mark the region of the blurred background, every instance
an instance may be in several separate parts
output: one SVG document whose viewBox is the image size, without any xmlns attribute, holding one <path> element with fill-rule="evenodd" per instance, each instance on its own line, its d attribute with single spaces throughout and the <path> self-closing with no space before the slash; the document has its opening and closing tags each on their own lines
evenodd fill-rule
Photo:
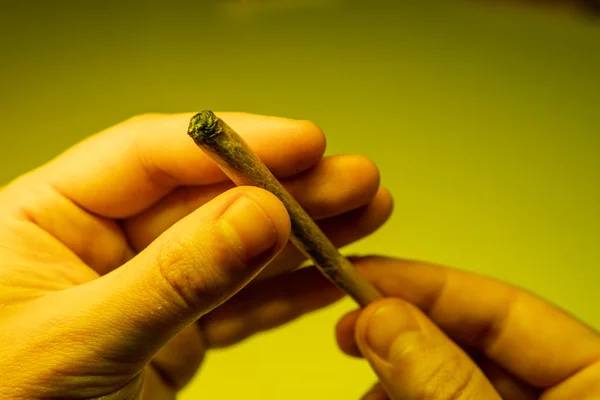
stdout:
<svg viewBox="0 0 600 400">
<path fill-rule="evenodd" d="M 0 185 L 43 163 L 86 136 L 140 113 L 193 111 L 207 108 L 311 119 L 323 128 L 328 138 L 328 153 L 363 153 L 375 160 L 396 200 L 395 212 L 390 222 L 378 233 L 348 248 L 351 253 L 379 253 L 432 261 L 499 278 L 534 292 L 568 310 L 597 329 L 600 324 L 600 23 L 568 7 L 519 6 L 518 1 L 378 1 L 326 0 L 200 1 L 192 2 L 55 1 L 51 2 L 0 1 Z M 181 395 L 181 399 L 212 398 L 277 399 L 356 399 L 376 380 L 363 361 L 348 358 L 337 351 L 332 330 L 339 316 L 355 307 L 349 299 L 277 330 L 260 335 L 228 350 L 211 352 L 193 384 Z"/>
</svg>

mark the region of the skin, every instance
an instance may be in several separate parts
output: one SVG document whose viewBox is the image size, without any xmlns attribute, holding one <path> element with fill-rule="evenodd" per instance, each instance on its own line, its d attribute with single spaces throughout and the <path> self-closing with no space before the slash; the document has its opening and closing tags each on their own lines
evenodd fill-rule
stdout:
<svg viewBox="0 0 600 400">
<path fill-rule="evenodd" d="M 527 292 L 488 278 L 452 269 L 417 262 L 379 257 L 368 257 L 355 260 L 356 267 L 388 297 L 343 317 L 337 327 L 337 340 L 342 350 L 349 355 L 366 358 L 379 377 L 379 382 L 365 395 L 363 399 L 426 400 L 502 399 L 513 400 L 543 399 L 542 400 L 600 399 L 600 335 L 588 326 L 556 307 Z"/>
<path fill-rule="evenodd" d="M 282 204 L 270 194 L 257 188 L 234 188 L 184 134 L 190 115 L 137 117 L 88 139 L 51 162 L 11 183 L 0 192 L 0 361 L 0 399 L 60 398 L 171 399 L 195 374 L 207 349 L 226 346 L 336 301 L 342 294 L 312 267 L 294 271 L 304 259 L 288 242 L 289 221 Z M 341 318 L 336 330 L 339 347 L 349 355 L 366 358 L 381 380 L 363 397 L 367 399 L 457 400 L 468 399 L 595 399 L 600 397 L 600 338 L 597 332 L 563 311 L 529 293 L 488 278 L 423 263 L 379 257 L 354 259 L 357 267 L 387 298 Z M 370 161 L 360 156 L 324 157 L 324 134 L 311 122 L 240 114 L 221 114 L 247 141 L 339 247 L 375 231 L 388 218 L 393 204 L 389 193 L 380 187 L 377 170 Z M 277 153 L 269 144 L 277 140 Z"/>
<path fill-rule="evenodd" d="M 15 180 L 0 190 L 0 398 L 20 399 L 43 398 L 171 399 L 193 377 L 208 349 L 231 345 L 255 333 L 280 325 L 302 314 L 337 300 L 342 295 L 311 269 L 292 272 L 305 260 L 288 242 L 289 218 L 282 204 L 271 193 L 252 187 L 234 188 L 219 169 L 194 144 L 186 133 L 191 114 L 149 115 L 133 118 L 83 141 L 45 165 Z M 388 192 L 380 186 L 377 168 L 362 156 L 323 157 L 325 141 L 322 131 L 311 122 L 245 114 L 219 113 L 220 117 L 237 130 L 339 247 L 374 232 L 389 217 L 393 203 Z"/>
</svg>

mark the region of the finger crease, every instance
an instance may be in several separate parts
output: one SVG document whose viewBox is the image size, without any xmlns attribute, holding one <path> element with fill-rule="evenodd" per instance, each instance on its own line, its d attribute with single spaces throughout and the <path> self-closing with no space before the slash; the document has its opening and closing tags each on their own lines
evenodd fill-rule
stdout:
<svg viewBox="0 0 600 400">
<path fill-rule="evenodd" d="M 141 133 L 137 132 L 134 139 L 135 154 L 144 173 L 150 183 L 154 185 L 168 189 L 176 188 L 180 183 L 179 179 L 175 176 L 159 166 L 155 161 L 144 156 L 144 152 L 141 148 L 141 143 L 144 141 L 140 138 Z"/>
<path fill-rule="evenodd" d="M 174 378 L 167 372 L 165 368 L 161 367 L 158 363 L 152 362 L 151 366 L 157 374 L 164 384 L 174 391 L 179 389 L 176 383 Z"/>
<path fill-rule="evenodd" d="M 464 396 L 474 380 L 475 374 L 477 370 L 474 366 L 467 367 L 467 373 L 462 380 L 459 387 L 454 390 L 451 397 L 447 400 L 458 400 L 463 398 L 467 398 L 467 396 Z"/>
<path fill-rule="evenodd" d="M 505 306 L 495 315 L 490 318 L 473 334 L 471 342 L 476 347 L 480 349 L 486 354 L 494 344 L 498 342 L 504 327 L 511 314 L 515 309 L 515 305 L 520 297 L 518 293 L 515 293 L 505 304 Z"/>
</svg>

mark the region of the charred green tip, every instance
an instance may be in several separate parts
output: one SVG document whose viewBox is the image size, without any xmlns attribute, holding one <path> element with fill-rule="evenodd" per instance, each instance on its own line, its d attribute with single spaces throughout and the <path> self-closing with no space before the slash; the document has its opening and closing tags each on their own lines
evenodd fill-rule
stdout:
<svg viewBox="0 0 600 400">
<path fill-rule="evenodd" d="M 196 143 L 200 144 L 221 133 L 221 129 L 219 125 L 220 120 L 211 110 L 205 110 L 198 113 L 191 118 L 188 129 L 188 134 Z"/>
</svg>

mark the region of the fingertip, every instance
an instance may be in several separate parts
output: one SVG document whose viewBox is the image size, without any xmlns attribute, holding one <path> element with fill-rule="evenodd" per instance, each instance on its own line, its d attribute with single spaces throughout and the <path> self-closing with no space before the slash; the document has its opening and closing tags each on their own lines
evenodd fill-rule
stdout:
<svg viewBox="0 0 600 400">
<path fill-rule="evenodd" d="M 391 194 L 385 187 L 379 187 L 373 199 L 367 208 L 366 213 L 370 214 L 369 222 L 371 226 L 369 230 L 374 231 L 384 225 L 389 219 L 393 211 L 394 202 Z"/>
<path fill-rule="evenodd" d="M 287 210 L 281 201 L 273 194 L 266 190 L 257 187 L 249 186 L 244 186 L 242 187 L 234 188 L 233 191 L 237 191 L 251 200 L 262 209 L 273 224 L 275 230 L 277 235 L 277 239 L 275 247 L 278 251 L 282 249 L 288 241 L 290 235 L 291 225 L 290 219 Z"/>
<path fill-rule="evenodd" d="M 321 171 L 323 183 L 321 185 L 324 187 L 329 187 L 332 194 L 326 199 L 330 201 L 336 199 L 334 208 L 325 215 L 327 217 L 335 215 L 340 212 L 348 212 L 363 209 L 378 201 L 377 197 L 380 187 L 380 175 L 379 170 L 373 161 L 366 157 L 361 155 L 343 155 L 324 158 Z"/>
<path fill-rule="evenodd" d="M 387 188 L 383 187 L 379 187 L 378 191 L 375 196 L 379 201 L 381 208 L 386 211 L 388 217 L 393 212 L 394 206 L 394 201 L 393 197 L 391 193 Z"/>
<path fill-rule="evenodd" d="M 353 171 L 357 172 L 352 174 L 354 179 L 359 179 L 360 186 L 364 187 L 365 192 L 369 193 L 371 197 L 375 197 L 379 190 L 381 178 L 379 169 L 373 161 L 367 157 L 362 155 L 352 155 L 350 159 L 351 161 L 351 165 L 348 169 L 351 174 Z"/>
<path fill-rule="evenodd" d="M 355 341 L 355 333 L 356 323 L 361 312 L 361 310 L 355 310 L 343 316 L 336 325 L 335 330 L 337 344 L 344 353 L 350 356 L 362 358 L 362 355 Z"/>
<path fill-rule="evenodd" d="M 407 303 L 399 299 L 388 298 L 374 303 L 368 306 L 359 317 L 356 324 L 356 340 L 359 348 L 363 354 L 370 355 L 374 354 L 384 360 L 388 360 L 390 356 L 390 351 L 394 343 L 398 337 L 408 332 L 420 330 L 420 326 L 414 316 Z"/>
<path fill-rule="evenodd" d="M 309 120 L 297 120 L 298 125 L 300 126 L 300 130 L 304 133 L 303 136 L 305 139 L 307 147 L 314 156 L 316 161 L 320 160 L 323 156 L 325 152 L 327 144 L 326 137 L 322 129 L 315 123 Z"/>
<path fill-rule="evenodd" d="M 284 178 L 293 176 L 310 169 L 317 165 L 323 157 L 326 147 L 326 140 L 325 135 L 321 128 L 310 120 L 285 120 L 286 135 L 280 139 L 290 143 L 290 152 L 281 155 L 280 164 L 287 167 L 278 172 L 278 176 Z"/>
</svg>

